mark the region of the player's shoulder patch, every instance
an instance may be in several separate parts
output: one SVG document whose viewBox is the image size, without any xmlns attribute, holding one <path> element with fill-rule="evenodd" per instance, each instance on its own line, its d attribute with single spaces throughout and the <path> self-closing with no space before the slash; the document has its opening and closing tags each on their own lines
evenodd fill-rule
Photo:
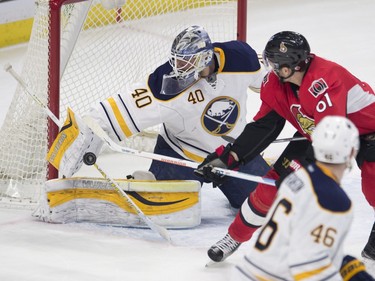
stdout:
<svg viewBox="0 0 375 281">
<path fill-rule="evenodd" d="M 284 180 L 285 183 L 288 188 L 294 193 L 295 193 L 302 189 L 304 186 L 305 185 L 301 178 L 298 177 L 296 173 L 291 173 L 293 174 L 288 175 Z"/>
</svg>

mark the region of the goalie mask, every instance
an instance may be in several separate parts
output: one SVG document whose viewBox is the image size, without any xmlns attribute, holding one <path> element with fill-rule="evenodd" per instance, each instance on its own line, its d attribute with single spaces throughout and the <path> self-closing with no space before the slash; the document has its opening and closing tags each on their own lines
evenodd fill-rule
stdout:
<svg viewBox="0 0 375 281">
<path fill-rule="evenodd" d="M 359 133 L 357 128 L 350 120 L 345 117 L 339 116 L 325 116 L 316 127 L 312 135 L 312 144 L 314 151 L 315 157 L 318 161 L 326 163 L 335 164 L 345 163 L 350 164 L 352 153 L 352 151 L 358 152 L 359 148 Z"/>
<path fill-rule="evenodd" d="M 191 26 L 180 33 L 173 42 L 170 55 L 169 62 L 173 69 L 173 72 L 169 75 L 164 75 L 161 94 L 174 95 L 179 93 L 195 83 L 200 77 L 200 72 L 212 63 L 214 51 L 213 50 L 213 46 L 207 33 L 201 26 Z"/>
</svg>

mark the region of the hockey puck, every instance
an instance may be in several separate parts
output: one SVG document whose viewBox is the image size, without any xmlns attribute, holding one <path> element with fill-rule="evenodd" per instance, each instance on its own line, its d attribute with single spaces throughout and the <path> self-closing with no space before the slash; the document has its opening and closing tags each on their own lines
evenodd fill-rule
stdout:
<svg viewBox="0 0 375 281">
<path fill-rule="evenodd" d="M 87 152 L 83 157 L 83 161 L 85 164 L 90 166 L 95 164 L 96 160 L 96 156 L 95 154 L 91 152 Z"/>
</svg>

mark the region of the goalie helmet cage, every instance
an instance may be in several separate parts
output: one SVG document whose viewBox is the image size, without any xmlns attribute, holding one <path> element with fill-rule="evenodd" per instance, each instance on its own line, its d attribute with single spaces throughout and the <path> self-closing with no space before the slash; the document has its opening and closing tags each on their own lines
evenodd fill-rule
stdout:
<svg viewBox="0 0 375 281">
<path fill-rule="evenodd" d="M 171 45 L 176 35 L 189 25 L 201 25 L 206 29 L 213 41 L 224 41 L 237 39 L 246 41 L 246 0 L 115 0 L 90 0 L 86 1 L 64 0 L 37 0 L 33 27 L 21 75 L 28 87 L 28 91 L 34 94 L 49 107 L 54 114 L 61 119 L 66 118 L 66 109 L 69 105 L 78 115 L 88 111 L 91 105 L 121 91 L 124 85 L 147 79 L 147 75 L 157 66 L 167 61 Z M 18 86 L 0 131 L 0 206 L 25 208 L 34 206 L 38 202 L 45 180 L 58 177 L 57 171 L 46 162 L 46 155 L 49 147 L 58 133 L 58 128 L 47 116 L 45 110 Z M 142 134 L 130 139 L 124 144 L 133 148 L 143 150 L 149 149 L 150 142 Z M 116 8 L 104 9 L 105 4 L 121 3 Z"/>
</svg>

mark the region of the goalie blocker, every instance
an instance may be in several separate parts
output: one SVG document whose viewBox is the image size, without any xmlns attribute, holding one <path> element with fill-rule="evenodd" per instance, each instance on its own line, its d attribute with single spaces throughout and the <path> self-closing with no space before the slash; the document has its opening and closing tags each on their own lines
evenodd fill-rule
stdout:
<svg viewBox="0 0 375 281">
<path fill-rule="evenodd" d="M 73 223 L 86 222 L 117 226 L 147 227 L 131 207 L 113 188 L 105 179 L 93 178 L 67 178 L 50 180 L 45 183 L 45 191 L 38 209 L 34 212 L 34 216 L 45 222 L 56 223 Z M 188 181 L 172 180 L 158 181 L 123 179 L 116 181 L 119 185 L 131 198 L 134 202 L 154 223 L 167 228 L 186 228 L 198 226 L 201 221 L 200 183 L 196 181 Z"/>
</svg>

